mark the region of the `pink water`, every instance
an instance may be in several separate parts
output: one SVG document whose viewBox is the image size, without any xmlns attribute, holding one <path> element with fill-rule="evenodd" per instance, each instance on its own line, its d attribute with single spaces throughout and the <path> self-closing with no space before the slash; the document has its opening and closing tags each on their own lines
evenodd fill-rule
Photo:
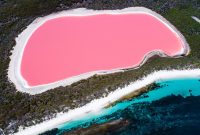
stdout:
<svg viewBox="0 0 200 135">
<path fill-rule="evenodd" d="M 21 74 L 30 86 L 35 86 L 54 82 L 93 71 L 104 70 L 110 70 L 120 68 L 124 68 L 137 66 L 142 60 L 146 53 L 158 49 L 163 51 L 168 55 L 172 56 L 179 52 L 182 47 L 182 45 L 179 38 L 162 23 L 157 19 L 147 14 L 136 14 L 114 15 L 97 15 L 80 17 L 62 17 L 48 21 L 38 28 L 32 35 L 28 41 L 24 51 L 21 66 Z"/>
</svg>

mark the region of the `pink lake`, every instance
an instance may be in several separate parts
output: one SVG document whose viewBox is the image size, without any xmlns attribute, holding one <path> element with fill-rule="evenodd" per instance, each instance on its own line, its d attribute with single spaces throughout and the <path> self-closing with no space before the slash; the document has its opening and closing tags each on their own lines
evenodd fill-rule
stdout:
<svg viewBox="0 0 200 135">
<path fill-rule="evenodd" d="M 93 71 L 105 70 L 122 69 L 130 67 L 134 67 L 140 64 L 146 54 L 152 51 L 160 50 L 170 56 L 174 56 L 184 47 L 179 37 L 163 23 L 158 19 L 148 14 L 142 13 L 134 14 L 122 14 L 114 15 L 104 14 L 85 16 L 69 16 L 52 19 L 47 21 L 36 30 L 34 32 L 29 39 L 24 50 L 20 68 L 22 77 L 27 81 L 29 86 L 36 86 L 56 82 L 61 80 Z"/>
</svg>

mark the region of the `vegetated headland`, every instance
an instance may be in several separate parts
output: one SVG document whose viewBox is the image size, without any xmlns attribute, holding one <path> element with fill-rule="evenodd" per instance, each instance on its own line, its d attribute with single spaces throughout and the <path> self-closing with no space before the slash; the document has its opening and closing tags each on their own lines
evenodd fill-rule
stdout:
<svg viewBox="0 0 200 135">
<path fill-rule="evenodd" d="M 50 0 L 48 2 L 36 0 L 34 1 L 30 0 L 8 1 L 0 1 L 0 80 L 0 127 L 4 132 L 6 134 L 12 133 L 17 131 L 19 126 L 30 126 L 41 122 L 46 119 L 50 119 L 56 115 L 56 113 L 63 111 L 66 112 L 70 109 L 80 107 L 88 103 L 94 99 L 105 96 L 110 92 L 120 87 L 123 87 L 140 78 L 156 70 L 171 69 L 185 69 L 200 68 L 200 34 L 199 36 L 200 27 L 199 23 L 192 19 L 191 16 L 195 16 L 200 18 L 200 2 L 197 0 L 166 0 L 156 1 L 136 0 L 132 1 L 116 0 L 111 1 L 97 0 L 92 1 L 90 0 L 86 1 L 76 0 L 71 1 L 65 0 L 63 2 Z M 31 95 L 25 93 L 17 92 L 13 84 L 7 80 L 7 70 L 10 60 L 10 51 L 15 45 L 15 37 L 20 33 L 36 18 L 40 16 L 44 16 L 53 12 L 75 8 L 83 7 L 93 9 L 120 9 L 131 6 L 143 6 L 151 9 L 160 14 L 173 24 L 185 37 L 191 48 L 191 52 L 188 56 L 175 59 L 173 58 L 163 58 L 157 57 L 151 59 L 141 67 L 137 69 L 129 69 L 123 72 L 106 75 L 95 75 L 88 79 L 82 80 L 69 86 L 57 88 L 38 95 L 31 96 Z"/>
</svg>

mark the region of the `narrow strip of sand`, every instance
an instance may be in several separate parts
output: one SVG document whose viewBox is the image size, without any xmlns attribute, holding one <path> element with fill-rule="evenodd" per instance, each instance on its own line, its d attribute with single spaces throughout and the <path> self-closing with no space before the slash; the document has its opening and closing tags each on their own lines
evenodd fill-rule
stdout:
<svg viewBox="0 0 200 135">
<path fill-rule="evenodd" d="M 196 22 L 200 23 L 200 19 L 194 16 L 191 16 L 193 20 L 194 19 Z"/>
<path fill-rule="evenodd" d="M 200 77 L 200 69 L 189 69 L 187 70 L 166 70 L 154 72 L 136 81 L 125 87 L 120 89 L 120 88 L 111 93 L 106 97 L 94 100 L 88 104 L 84 106 L 83 107 L 68 111 L 67 113 L 60 113 L 56 116 L 57 117 L 52 119 L 30 127 L 25 128 L 24 130 L 20 130 L 19 132 L 15 133 L 15 135 L 33 135 L 38 134 L 57 127 L 62 124 L 67 122 L 68 121 L 78 119 L 84 117 L 88 112 L 93 113 L 100 113 L 100 110 L 105 107 L 123 97 L 137 90 L 142 88 L 147 85 L 154 83 L 155 81 L 162 80 L 180 78 L 193 78 Z"/>
<path fill-rule="evenodd" d="M 84 16 L 102 14 L 118 14 L 139 13 L 145 13 L 155 17 L 159 20 L 173 32 L 177 37 L 181 38 L 181 41 L 183 45 L 182 49 L 178 52 L 172 57 L 179 57 L 182 55 L 187 55 L 190 51 L 189 45 L 188 44 L 183 35 L 171 24 L 164 18 L 160 15 L 146 8 L 142 7 L 129 7 L 131 8 L 127 8 L 119 10 L 90 10 L 81 8 L 79 9 L 64 11 L 43 17 L 37 19 L 28 26 L 16 39 L 16 45 L 12 51 L 12 54 L 10 58 L 11 60 L 8 70 L 8 76 L 9 80 L 15 84 L 17 90 L 28 93 L 34 95 L 34 94 L 38 94 L 48 90 L 51 89 L 55 88 L 59 86 L 66 86 L 78 81 L 82 79 L 86 79 L 94 75 L 95 74 L 108 74 L 116 72 L 122 72 L 125 70 L 121 69 L 115 69 L 107 71 L 96 71 L 87 73 L 72 77 L 53 83 L 46 84 L 33 87 L 29 86 L 26 80 L 22 77 L 20 68 L 24 49 L 28 40 L 34 31 L 48 20 L 55 18 L 66 16 Z M 148 60 L 148 58 L 154 55 L 158 55 L 162 57 L 170 57 L 160 50 L 155 50 L 151 52 L 150 52 L 144 56 L 143 60 L 140 64 L 139 62 L 136 68 L 138 68 Z M 130 68 L 135 68 L 133 67 L 127 67 Z"/>
</svg>

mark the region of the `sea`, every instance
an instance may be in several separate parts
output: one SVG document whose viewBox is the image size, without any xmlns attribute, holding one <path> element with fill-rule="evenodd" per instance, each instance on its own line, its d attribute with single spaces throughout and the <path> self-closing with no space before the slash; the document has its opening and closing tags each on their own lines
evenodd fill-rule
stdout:
<svg viewBox="0 0 200 135">
<path fill-rule="evenodd" d="M 80 134 L 89 135 L 93 134 L 100 135 L 200 135 L 200 78 L 179 78 L 177 79 L 169 79 L 155 82 L 155 87 L 154 87 L 146 93 L 139 96 L 128 99 L 115 103 L 115 104 L 96 113 L 90 113 L 85 117 L 67 122 L 61 125 L 56 128 L 46 132 L 41 135 L 55 135 Z M 126 121 L 121 123 L 113 124 L 111 128 L 108 123 L 114 123 L 118 121 Z M 77 129 L 80 131 L 76 133 Z M 93 131 L 95 127 L 95 132 Z M 103 130 L 100 128 L 103 127 Z"/>
</svg>

